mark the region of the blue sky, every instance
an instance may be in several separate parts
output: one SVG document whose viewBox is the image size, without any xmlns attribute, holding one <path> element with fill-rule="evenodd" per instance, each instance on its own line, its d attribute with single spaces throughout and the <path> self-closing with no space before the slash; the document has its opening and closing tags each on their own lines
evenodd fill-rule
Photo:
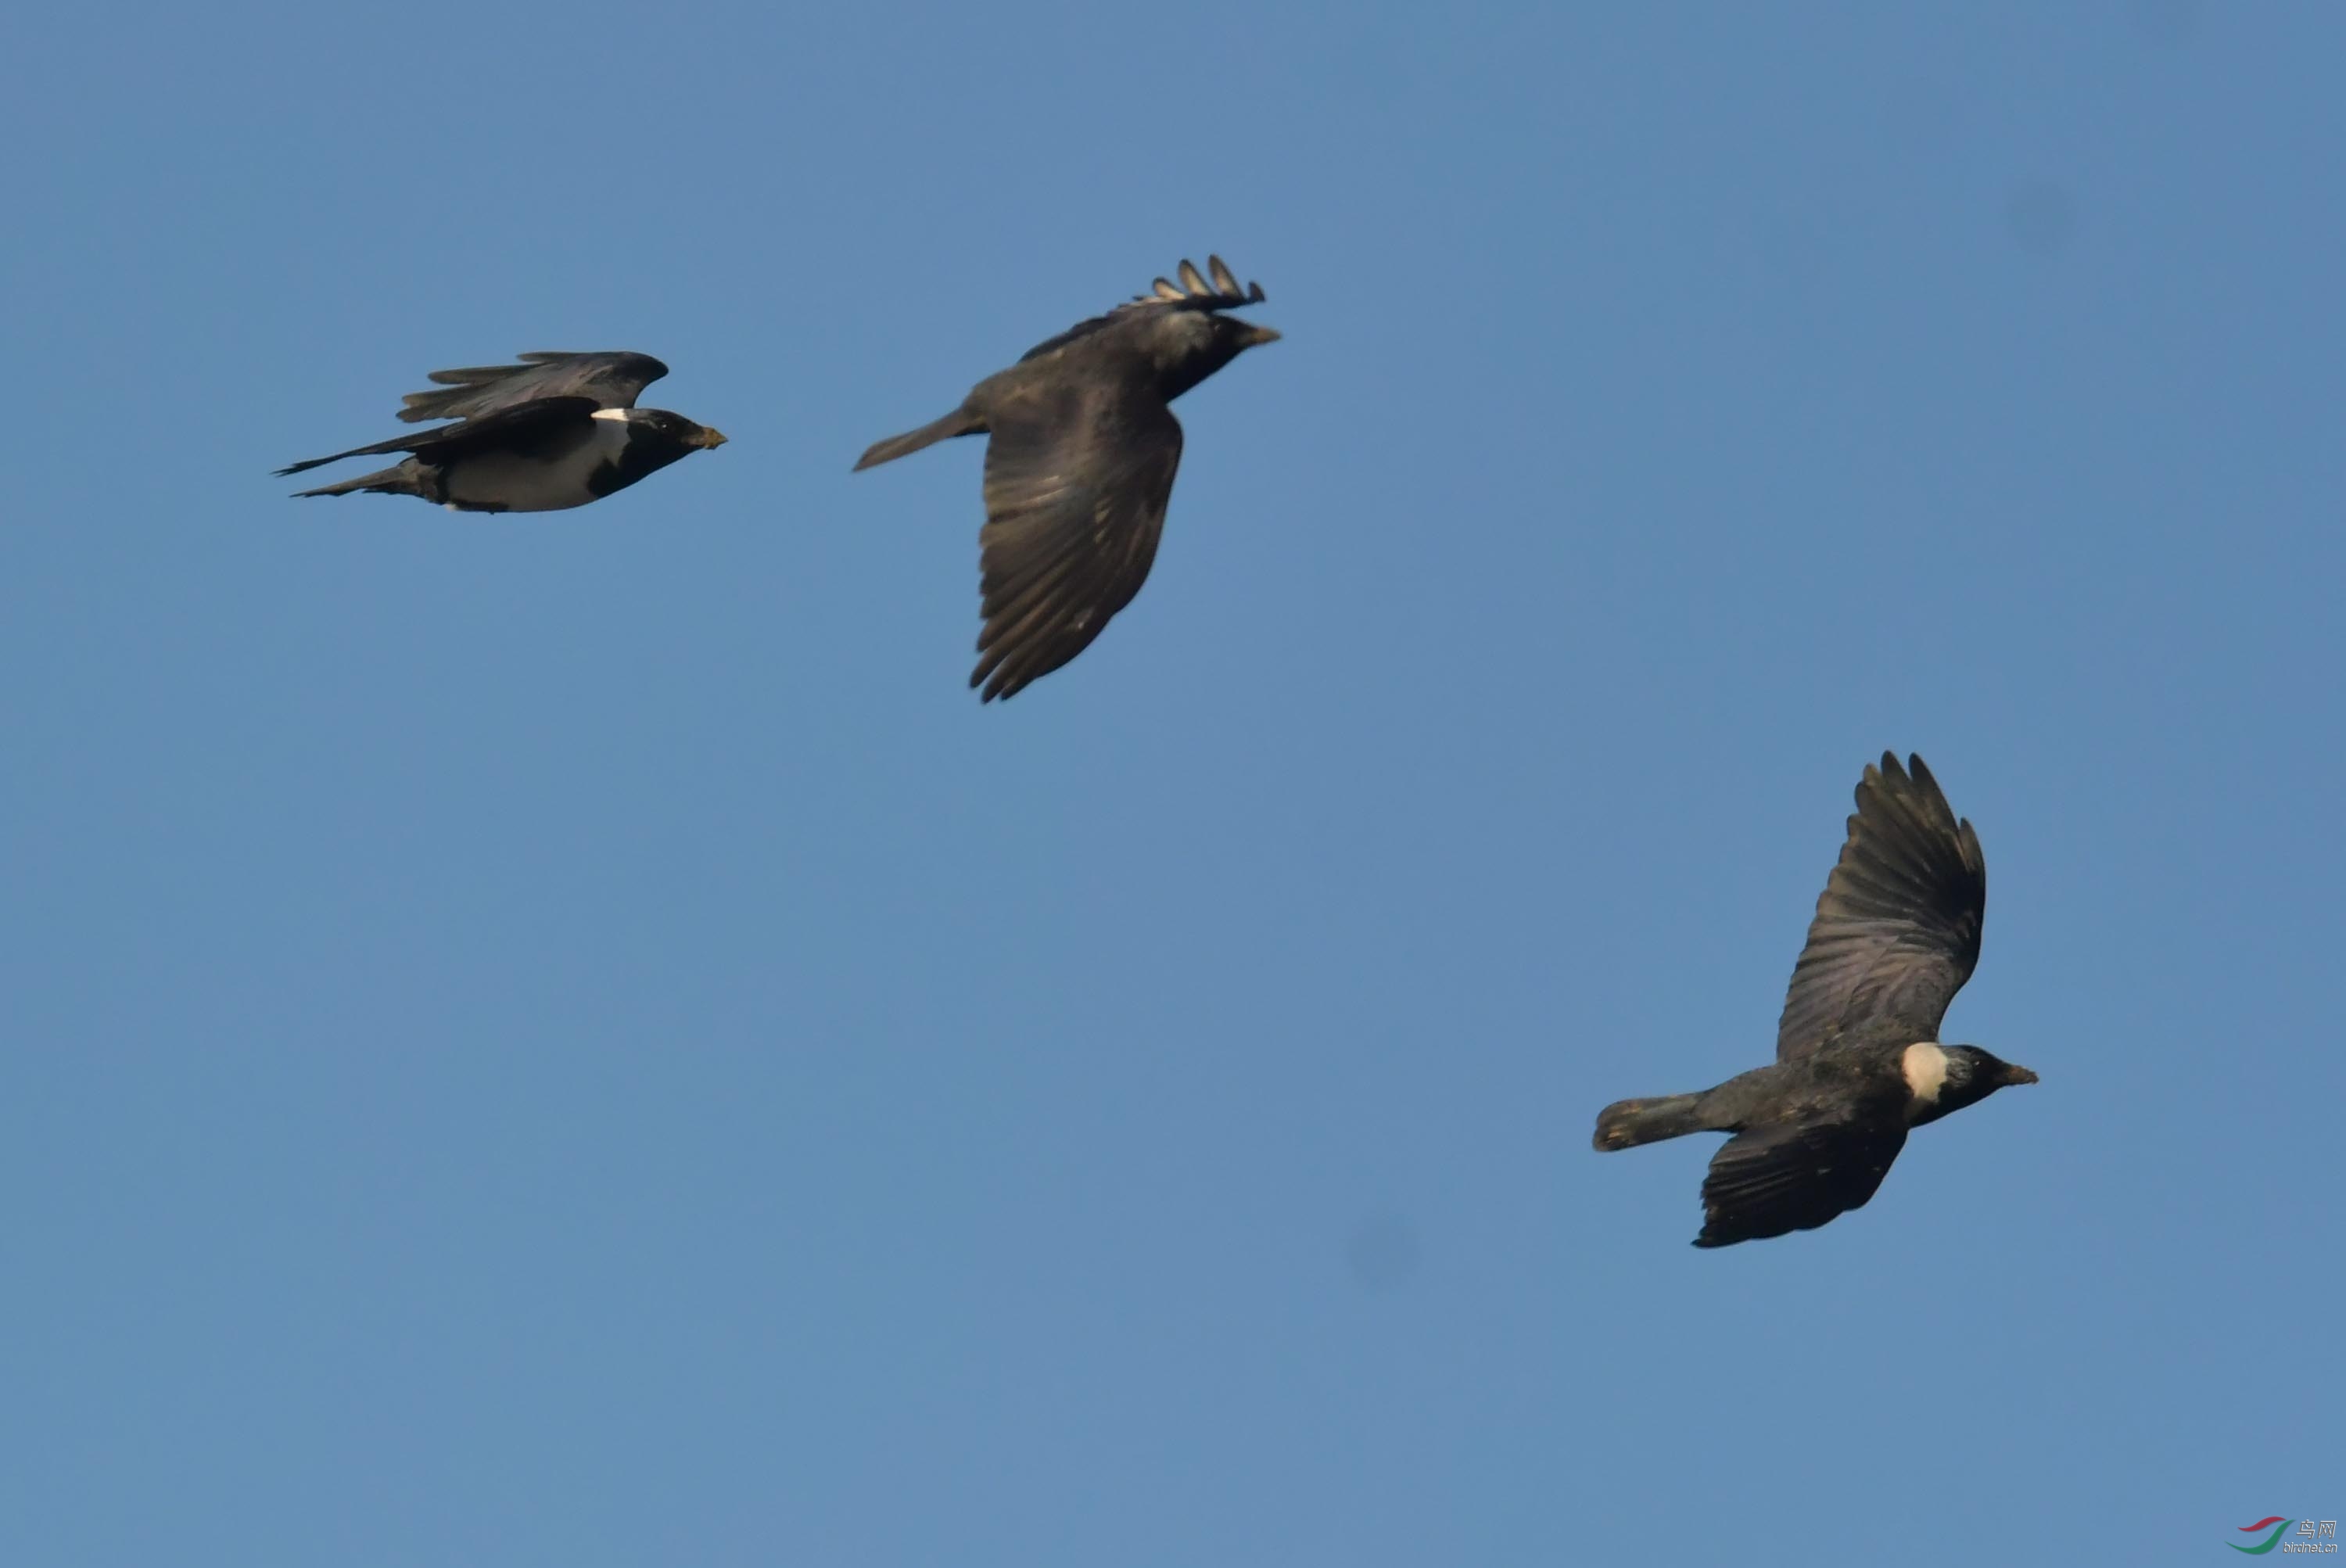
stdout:
<svg viewBox="0 0 2346 1568">
<path fill-rule="evenodd" d="M 1711 1562 L 2205 1561 L 2256 1518 L 2339 1515 L 2341 687 L 2341 14 L 2317 5 L 1413 8 L 533 6 L 387 12 L 230 4 L 195 10 L 36 8 L 0 30 L 11 459 L 0 551 L 0 1181 L 8 1196 L 0 1558 L 43 1565 L 1559 1563 L 1648 1553 Z M 1861 768 L 1885 747 L 1922 751 L 1982 836 L 1993 875 L 1984 957 L 1945 1031 L 2038 1068 L 2045 1082 L 1917 1135 L 1872 1207 L 1813 1234 L 1709 1255 L 1689 1248 L 1707 1138 L 1601 1159 L 1586 1147 L 1597 1107 L 1757 1065 Z M 1264 284 L 1284 338 L 1183 401 L 1188 451 L 1148 589 L 1081 660 L 999 708 L 974 701 L 976 443 L 850 477 L 865 443 L 932 417 L 1027 346 L 1211 249 Z M 424 371 L 543 347 L 642 349 L 675 367 L 651 396 L 734 439 L 586 512 L 483 519 L 384 498 L 291 503 L 271 467 L 383 435 Z"/>
</svg>

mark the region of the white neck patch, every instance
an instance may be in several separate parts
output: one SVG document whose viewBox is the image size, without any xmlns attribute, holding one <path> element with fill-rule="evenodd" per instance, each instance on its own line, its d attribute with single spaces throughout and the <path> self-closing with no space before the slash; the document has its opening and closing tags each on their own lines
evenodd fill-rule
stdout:
<svg viewBox="0 0 2346 1568">
<path fill-rule="evenodd" d="M 628 421 L 633 411 L 626 408 L 607 408 L 594 411 L 589 417 L 596 420 L 615 421 L 623 423 Z"/>
<path fill-rule="evenodd" d="M 1920 1042 L 1907 1046 L 1902 1056 L 1902 1069 L 1913 1100 L 1921 1105 L 1935 1105 L 1948 1074 L 1948 1056 L 1944 1049 L 1935 1042 Z"/>
</svg>

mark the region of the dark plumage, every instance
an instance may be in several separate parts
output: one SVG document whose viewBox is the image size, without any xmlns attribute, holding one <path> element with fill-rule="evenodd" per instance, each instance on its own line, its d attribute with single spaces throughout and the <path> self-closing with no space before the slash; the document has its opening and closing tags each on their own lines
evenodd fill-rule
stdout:
<svg viewBox="0 0 2346 1568">
<path fill-rule="evenodd" d="M 1706 1222 L 1695 1246 L 1711 1247 L 1818 1227 L 1871 1199 L 1912 1128 L 1970 1105 L 2005 1085 L 2037 1083 L 2036 1074 L 1970 1045 L 1939 1045 L 1938 1030 L 1950 1002 L 1973 972 L 1979 952 L 1985 899 L 1984 859 L 1970 822 L 1957 820 L 1922 759 L 1911 758 L 1911 773 L 1888 753 L 1862 777 L 1842 853 L 1822 892 L 1780 1019 L 1778 1060 L 1702 1093 L 1617 1102 L 1599 1114 L 1594 1145 L 1602 1152 L 1708 1130 L 1735 1134 L 1714 1156 L 1702 1192 Z"/>
<path fill-rule="evenodd" d="M 353 456 L 406 453 L 413 455 L 393 467 L 297 494 L 303 497 L 366 492 L 412 495 L 462 511 L 555 511 L 582 505 L 626 487 L 692 452 L 723 444 L 724 435 L 675 413 L 633 407 L 645 386 L 668 373 L 663 362 L 638 352 L 532 352 L 514 365 L 442 370 L 429 374 L 439 389 L 405 395 L 399 418 L 410 423 L 445 418 L 458 423 L 303 462 L 277 471 L 281 477 Z"/>
<path fill-rule="evenodd" d="M 985 701 L 1009 697 L 1076 657 L 1138 592 L 1153 562 L 1182 447 L 1182 431 L 1168 404 L 1250 347 L 1278 340 L 1280 333 L 1220 313 L 1265 299 L 1260 285 L 1240 286 L 1219 257 L 1209 257 L 1210 282 L 1185 260 L 1178 286 L 1159 278 L 1151 292 L 1036 345 L 1015 365 L 979 382 L 957 409 L 928 425 L 872 445 L 855 465 L 859 472 L 954 436 L 989 433 L 983 487 L 988 519 L 981 530 L 983 623 L 971 684 Z"/>
</svg>

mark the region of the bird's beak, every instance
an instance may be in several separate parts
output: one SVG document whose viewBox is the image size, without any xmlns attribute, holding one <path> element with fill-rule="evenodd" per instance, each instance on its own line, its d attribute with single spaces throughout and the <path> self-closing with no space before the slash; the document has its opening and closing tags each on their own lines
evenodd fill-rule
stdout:
<svg viewBox="0 0 2346 1568">
<path fill-rule="evenodd" d="M 1250 327 L 1243 346 L 1248 347 L 1259 346 L 1279 341 L 1282 335 L 1277 330 L 1259 325 Z"/>
<path fill-rule="evenodd" d="M 2015 1064 L 2007 1064 L 2003 1081 L 2004 1086 L 2038 1084 L 2040 1080 L 2036 1072 Z"/>
<path fill-rule="evenodd" d="M 702 427 L 696 443 L 700 449 L 712 449 L 726 443 L 728 439 L 724 434 L 711 427 Z"/>
</svg>

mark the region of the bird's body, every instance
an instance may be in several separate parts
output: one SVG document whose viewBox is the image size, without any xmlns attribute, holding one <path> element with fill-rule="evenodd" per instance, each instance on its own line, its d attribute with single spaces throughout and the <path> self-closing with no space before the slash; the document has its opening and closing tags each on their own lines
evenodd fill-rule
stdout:
<svg viewBox="0 0 2346 1568">
<path fill-rule="evenodd" d="M 286 475 L 352 456 L 412 453 L 397 465 L 297 494 L 336 495 L 363 492 L 411 495 L 460 511 L 530 512 L 570 509 L 611 494 L 693 452 L 723 443 L 723 435 L 675 413 L 633 406 L 643 387 L 667 372 L 660 361 L 640 353 L 524 354 L 524 364 L 440 371 L 430 376 L 444 389 L 408 395 L 399 417 L 408 422 L 453 416 L 458 423 L 291 465 L 278 472 Z"/>
<path fill-rule="evenodd" d="M 1182 448 L 1182 430 L 1167 405 L 1250 347 L 1277 340 L 1278 333 L 1220 313 L 1264 299 L 1259 285 L 1243 291 L 1219 258 L 1209 258 L 1210 282 L 1185 260 L 1179 287 L 1158 279 L 1154 292 L 1038 344 L 1013 365 L 978 382 L 955 410 L 927 425 L 872 445 L 855 466 L 860 471 L 964 434 L 989 435 L 984 488 L 988 519 L 980 535 L 984 621 L 972 682 L 985 700 L 1007 697 L 1076 657 L 1138 592 L 1153 562 Z"/>
<path fill-rule="evenodd" d="M 529 447 L 502 446 L 444 464 L 438 475 L 444 504 L 461 510 L 496 508 L 519 512 L 566 509 L 607 494 L 640 474 L 620 479 L 627 464 L 630 430 L 624 420 L 607 419 L 599 410 L 581 424 L 572 421 L 548 440 Z"/>
<path fill-rule="evenodd" d="M 1599 1115 L 1594 1145 L 1607 1151 L 1707 1130 L 1734 1134 L 1714 1158 L 1703 1189 L 1706 1222 L 1697 1246 L 1717 1247 L 1814 1227 L 1870 1201 L 1912 1128 L 1970 1105 L 2003 1086 L 2036 1082 L 2035 1074 L 1969 1044 L 1943 1045 L 1936 1037 L 1946 1008 L 1976 963 L 1984 907 L 1984 862 L 1970 823 L 1956 819 L 1919 757 L 1906 771 L 1888 754 L 1862 779 L 1843 851 L 1821 897 L 1780 1021 L 1778 1060 L 1700 1093 L 1617 1102 Z"/>
</svg>

